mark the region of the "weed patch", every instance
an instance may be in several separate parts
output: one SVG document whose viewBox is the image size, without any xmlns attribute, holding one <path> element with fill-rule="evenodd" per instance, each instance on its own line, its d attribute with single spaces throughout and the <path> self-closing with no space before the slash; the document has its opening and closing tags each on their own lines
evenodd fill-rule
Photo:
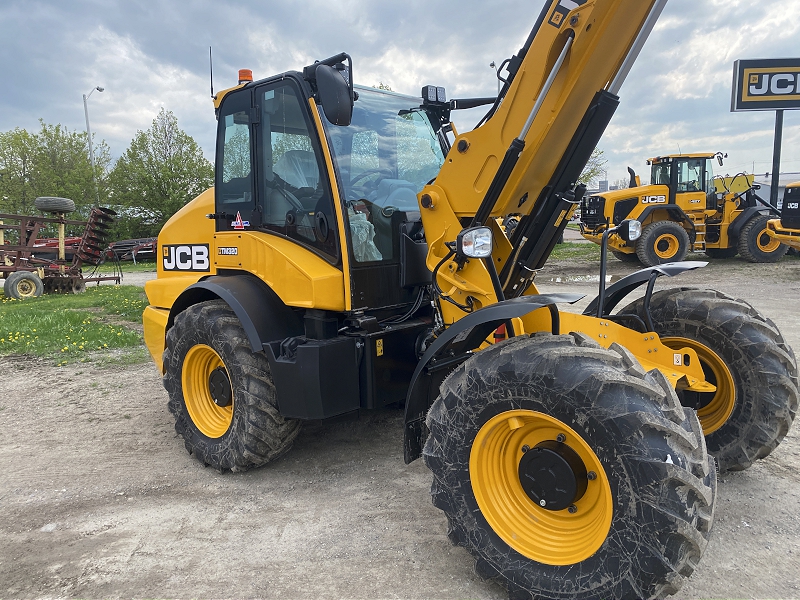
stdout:
<svg viewBox="0 0 800 600">
<path fill-rule="evenodd" d="M 89 288 L 82 294 L 71 295 L 49 294 L 36 298 L 21 300 L 3 298 L 0 304 L 0 356 L 23 354 L 44 357 L 55 357 L 60 365 L 75 361 L 98 360 L 97 354 L 116 349 L 142 348 L 142 339 L 140 334 L 125 323 L 139 323 L 147 301 L 142 289 L 134 286 L 98 286 Z"/>
</svg>

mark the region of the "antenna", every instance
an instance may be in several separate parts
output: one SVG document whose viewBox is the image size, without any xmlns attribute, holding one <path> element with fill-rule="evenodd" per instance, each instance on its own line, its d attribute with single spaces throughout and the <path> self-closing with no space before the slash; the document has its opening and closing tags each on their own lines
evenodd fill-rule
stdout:
<svg viewBox="0 0 800 600">
<path fill-rule="evenodd" d="M 209 46 L 209 55 L 210 77 L 210 82 L 211 94 L 212 100 L 215 96 L 214 94 L 213 81 L 213 67 L 212 48 L 213 47 Z"/>
</svg>

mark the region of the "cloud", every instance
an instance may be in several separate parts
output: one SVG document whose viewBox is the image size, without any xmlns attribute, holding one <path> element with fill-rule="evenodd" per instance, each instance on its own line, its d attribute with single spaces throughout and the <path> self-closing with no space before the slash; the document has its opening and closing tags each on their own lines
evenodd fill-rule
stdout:
<svg viewBox="0 0 800 600">
<path fill-rule="evenodd" d="M 107 88 L 103 94 L 94 93 L 89 102 L 93 130 L 119 157 L 137 131 L 148 127 L 161 106 L 175 113 L 182 127 L 199 142 L 209 159 L 213 157 L 216 124 L 209 95 L 208 46 L 214 45 L 215 89 L 234 86 L 238 68 L 252 68 L 257 78 L 297 68 L 344 50 L 353 56 L 356 81 L 371 86 L 383 81 L 397 91 L 417 95 L 423 84 L 445 85 L 450 97 L 487 96 L 496 93 L 496 81 L 489 62 L 498 63 L 518 50 L 539 14 L 539 4 L 516 0 L 493 4 L 476 0 L 354 0 L 297 2 L 286 0 L 161 0 L 157 3 L 144 0 L 7 0 L 0 5 L 0 59 L 6 91 L 0 98 L 0 131 L 18 127 L 37 129 L 37 118 L 81 130 L 85 127 L 81 95 L 99 84 Z M 621 92 L 622 103 L 601 145 L 609 159 L 608 174 L 611 179 L 624 178 L 627 164 L 641 171 L 648 156 L 683 151 L 727 150 L 731 167 L 755 166 L 759 172 L 771 169 L 773 113 L 729 113 L 732 64 L 738 58 L 796 57 L 800 20 L 800 3 L 775 0 L 671 0 Z M 784 170 L 800 171 L 800 112 L 787 112 L 784 139 Z M 453 116 L 462 131 L 477 121 L 476 112 Z"/>
</svg>

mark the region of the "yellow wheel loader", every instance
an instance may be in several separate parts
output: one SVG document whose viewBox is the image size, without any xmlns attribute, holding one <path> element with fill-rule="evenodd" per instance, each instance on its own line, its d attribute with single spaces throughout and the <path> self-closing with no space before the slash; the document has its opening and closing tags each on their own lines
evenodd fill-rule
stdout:
<svg viewBox="0 0 800 600">
<path fill-rule="evenodd" d="M 651 168 L 651 184 L 644 187 L 630 167 L 631 180 L 629 188 L 584 197 L 581 207 L 581 231 L 585 238 L 600 244 L 604 231 L 626 219 L 635 219 L 641 223 L 642 235 L 635 241 L 625 241 L 617 234 L 612 234 L 608 241 L 610 250 L 619 260 L 651 266 L 684 260 L 688 252 L 705 252 L 710 258 L 729 258 L 737 254 L 751 262 L 776 262 L 787 252 L 788 247 L 769 235 L 767 223 L 777 211 L 757 195 L 752 175 L 740 174 L 733 177 L 715 177 L 713 171 L 715 159 L 722 167 L 724 154 L 697 153 L 656 157 L 647 161 Z"/>
<path fill-rule="evenodd" d="M 767 222 L 767 234 L 775 241 L 772 243 L 780 243 L 785 245 L 792 251 L 796 253 L 800 253 L 800 182 L 796 182 L 788 185 L 786 187 L 780 219 L 772 219 Z"/>
<path fill-rule="evenodd" d="M 353 86 L 353 63 L 345 53 L 258 81 L 242 71 L 239 84 L 215 97 L 218 126 L 215 186 L 188 204 L 167 223 L 158 238 L 158 278 L 145 287 L 151 304 L 143 315 L 146 344 L 163 376 L 177 430 L 191 455 L 220 471 L 240 471 L 270 463 L 290 449 L 303 422 L 399 405 L 405 410 L 404 451 L 406 463 L 421 457 L 433 474 L 432 499 L 448 519 L 450 539 L 474 555 L 478 574 L 500 580 L 514 598 L 657 598 L 676 592 L 704 553 L 713 519 L 716 482 L 715 456 L 721 469 L 739 469 L 770 453 L 786 434 L 798 404 L 796 360 L 775 326 L 746 303 L 715 292 L 676 289 L 654 292 L 655 279 L 702 266 L 699 262 L 647 268 L 599 291 L 583 315 L 559 309 L 582 298 L 576 294 L 539 294 L 534 280 L 586 190 L 576 181 L 619 104 L 619 89 L 665 4 L 665 0 L 547 0 L 521 50 L 503 64 L 503 88 L 496 99 L 447 100 L 444 88 L 424 86 L 421 98 Z M 459 134 L 450 119 L 452 111 L 486 104 L 489 112 L 473 131 Z M 627 220 L 608 231 L 635 241 L 639 222 Z M 521 218 L 508 239 L 496 221 L 512 213 Z M 645 299 L 616 310 L 628 293 L 645 285 Z"/>
</svg>

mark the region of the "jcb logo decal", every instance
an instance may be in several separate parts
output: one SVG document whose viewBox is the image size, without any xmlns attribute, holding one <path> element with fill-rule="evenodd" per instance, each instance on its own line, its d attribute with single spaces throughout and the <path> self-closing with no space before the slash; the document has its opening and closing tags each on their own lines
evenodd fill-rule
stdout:
<svg viewBox="0 0 800 600">
<path fill-rule="evenodd" d="M 210 271 L 209 248 L 209 244 L 203 244 L 199 245 L 166 245 L 162 246 L 162 263 L 164 271 L 183 271 L 206 272 Z"/>
<path fill-rule="evenodd" d="M 800 72 L 793 72 L 788 70 L 784 72 L 757 72 L 754 70 L 745 70 L 748 80 L 748 92 L 750 97 L 744 100 L 755 100 L 761 97 L 787 96 L 800 94 Z"/>
<path fill-rule="evenodd" d="M 800 208 L 800 203 L 796 202 L 790 202 L 792 203 L 788 203 L 786 207 L 788 209 L 796 209 Z"/>
<path fill-rule="evenodd" d="M 647 204 L 655 204 L 666 203 L 667 199 L 665 195 L 652 195 L 650 196 L 646 196 L 642 197 L 642 203 Z"/>
</svg>

